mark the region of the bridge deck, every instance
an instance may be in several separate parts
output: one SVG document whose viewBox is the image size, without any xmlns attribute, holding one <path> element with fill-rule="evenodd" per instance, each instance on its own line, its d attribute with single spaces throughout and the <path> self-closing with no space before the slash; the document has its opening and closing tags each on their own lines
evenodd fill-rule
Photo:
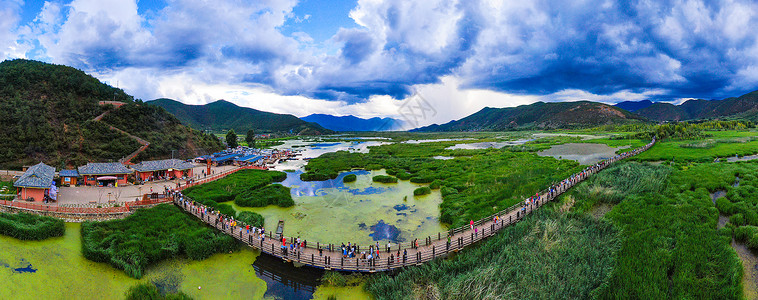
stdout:
<svg viewBox="0 0 758 300">
<path fill-rule="evenodd" d="M 307 242 L 305 247 L 285 253 L 281 248 L 282 244 L 280 239 L 272 238 L 271 230 L 263 240 L 254 234 L 248 234 L 242 226 L 232 228 L 217 221 L 217 214 L 203 214 L 198 206 L 191 205 L 189 201 L 181 201 L 176 197 L 175 204 L 206 223 L 254 248 L 259 249 L 265 253 L 282 259 L 322 269 L 358 272 L 377 272 L 388 271 L 414 265 L 418 265 L 460 250 L 495 234 L 501 229 L 517 222 L 525 216 L 558 196 L 590 176 L 600 171 L 615 162 L 642 152 L 650 148 L 656 142 L 654 140 L 646 146 L 600 163 L 599 167 L 589 167 L 565 184 L 556 186 L 554 192 L 543 191 L 540 195 L 539 199 L 526 206 L 518 204 L 474 223 L 475 230 L 469 225 L 452 229 L 448 232 L 417 240 L 418 247 L 412 242 L 394 245 L 388 250 L 385 245 L 380 245 L 379 257 L 372 260 L 361 259 L 359 252 L 368 251 L 369 247 L 362 245 L 358 248 L 355 258 L 343 258 L 340 246 L 335 245 Z M 499 217 L 499 222 L 494 221 L 495 214 Z M 287 238 L 287 247 L 291 240 Z M 402 255 L 407 250 L 407 256 Z M 448 235 L 451 236 L 448 244 Z"/>
</svg>

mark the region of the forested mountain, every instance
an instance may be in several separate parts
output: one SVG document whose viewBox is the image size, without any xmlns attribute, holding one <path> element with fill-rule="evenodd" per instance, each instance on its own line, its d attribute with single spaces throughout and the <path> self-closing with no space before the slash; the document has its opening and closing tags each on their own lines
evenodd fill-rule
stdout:
<svg viewBox="0 0 758 300">
<path fill-rule="evenodd" d="M 301 119 L 305 121 L 316 123 L 327 129 L 337 131 L 387 131 L 404 130 L 404 122 L 400 120 L 387 117 L 383 118 L 376 117 L 368 119 L 359 118 L 351 115 L 345 116 L 335 116 L 323 114 L 312 114 Z"/>
<path fill-rule="evenodd" d="M 644 121 L 641 117 L 619 108 L 600 103 L 584 101 L 576 102 L 559 102 L 549 103 L 539 102 L 528 105 L 505 108 L 494 108 L 486 107 L 478 112 L 459 120 L 440 125 L 432 125 L 416 129 L 413 131 L 493 131 L 527 129 L 571 128 L 613 124 L 623 124 Z"/>
<path fill-rule="evenodd" d="M 171 150 L 180 150 L 188 154 L 199 147 L 220 148 L 221 144 L 213 137 L 190 129 L 182 125 L 172 116 L 161 109 L 143 107 L 124 91 L 107 85 L 75 68 L 27 60 L 17 59 L 0 63 L 0 168 L 19 168 L 23 165 L 44 162 L 58 168 L 83 164 L 89 161 L 116 161 L 142 146 L 127 135 L 111 129 L 108 124 L 116 126 L 124 126 L 123 130 L 137 136 L 144 134 L 144 139 L 151 143 L 148 151 L 149 157 L 171 156 Z M 111 105 L 99 105 L 102 100 L 127 102 L 122 108 L 116 109 Z M 103 121 L 94 121 L 93 118 L 108 110 L 112 110 Z M 135 110 L 150 110 L 150 114 L 142 116 L 142 112 L 131 113 Z M 134 126 L 142 129 L 129 132 Z"/>
<path fill-rule="evenodd" d="M 646 108 L 640 109 L 636 113 L 652 120 L 659 121 L 674 121 L 721 118 L 726 117 L 747 118 L 745 119 L 755 120 L 758 113 L 758 91 L 756 91 L 737 97 L 728 98 L 721 100 L 709 100 L 697 99 L 688 100 L 679 105 L 658 102 Z"/>
<path fill-rule="evenodd" d="M 185 123 L 194 128 L 203 130 L 208 129 L 218 132 L 224 132 L 232 128 L 239 134 L 243 134 L 252 128 L 257 133 L 281 133 L 307 135 L 316 135 L 332 133 L 332 131 L 324 128 L 317 124 L 304 121 L 292 115 L 266 112 L 239 106 L 224 100 L 220 100 L 203 105 L 189 105 L 170 99 L 157 99 L 146 103 L 162 107 Z"/>
</svg>

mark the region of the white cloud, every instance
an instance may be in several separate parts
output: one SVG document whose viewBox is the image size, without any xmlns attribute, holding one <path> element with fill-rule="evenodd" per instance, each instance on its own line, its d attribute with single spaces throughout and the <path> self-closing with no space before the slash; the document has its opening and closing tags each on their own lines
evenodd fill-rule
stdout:
<svg viewBox="0 0 758 300">
<path fill-rule="evenodd" d="M 0 0 L 0 59 L 19 58 L 25 57 L 25 54 L 28 49 L 28 46 L 18 42 L 19 37 L 18 30 L 18 23 L 20 19 L 20 11 L 23 4 L 23 0 Z"/>
</svg>

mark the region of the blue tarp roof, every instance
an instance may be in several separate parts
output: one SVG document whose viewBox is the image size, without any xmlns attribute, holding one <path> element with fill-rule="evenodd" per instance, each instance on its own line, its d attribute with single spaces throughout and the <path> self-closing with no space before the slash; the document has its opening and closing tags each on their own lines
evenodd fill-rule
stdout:
<svg viewBox="0 0 758 300">
<path fill-rule="evenodd" d="M 248 155 L 240 158 L 236 159 L 236 161 L 253 162 L 263 158 L 263 156 L 259 155 Z"/>
<path fill-rule="evenodd" d="M 220 163 L 220 162 L 224 162 L 235 159 L 237 157 L 242 156 L 239 154 L 229 154 L 231 155 L 220 156 L 222 157 L 217 157 L 213 158 L 213 161 Z"/>
</svg>

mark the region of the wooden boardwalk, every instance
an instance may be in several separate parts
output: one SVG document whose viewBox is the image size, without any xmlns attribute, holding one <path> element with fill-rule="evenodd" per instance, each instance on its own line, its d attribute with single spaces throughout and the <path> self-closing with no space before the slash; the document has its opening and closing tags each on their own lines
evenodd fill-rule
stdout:
<svg viewBox="0 0 758 300">
<path fill-rule="evenodd" d="M 626 152 L 592 166 L 539 193 L 539 198 L 533 197 L 509 208 L 465 226 L 439 233 L 435 236 L 422 237 L 411 242 L 391 245 L 391 250 L 385 245 L 379 245 L 379 257 L 371 260 L 361 258 L 361 252 L 369 252 L 369 245 L 359 245 L 354 258 L 343 258 L 340 245 L 326 244 L 310 241 L 304 241 L 305 245 L 296 250 L 288 250 L 292 239 L 286 237 L 287 251 L 283 249 L 281 240 L 268 231 L 262 240 L 257 234 L 248 234 L 245 225 L 229 226 L 227 222 L 219 221 L 219 215 L 204 212 L 204 207 L 196 204 L 190 198 L 179 196 L 175 197 L 175 204 L 206 223 L 254 248 L 259 249 L 264 253 L 289 261 L 322 269 L 355 272 L 378 272 L 389 271 L 413 265 L 419 265 L 461 250 L 467 246 L 478 242 L 497 233 L 499 230 L 519 221 L 524 217 L 590 176 L 616 162 L 643 152 L 656 143 L 654 138 L 648 145 L 635 150 Z"/>
</svg>

